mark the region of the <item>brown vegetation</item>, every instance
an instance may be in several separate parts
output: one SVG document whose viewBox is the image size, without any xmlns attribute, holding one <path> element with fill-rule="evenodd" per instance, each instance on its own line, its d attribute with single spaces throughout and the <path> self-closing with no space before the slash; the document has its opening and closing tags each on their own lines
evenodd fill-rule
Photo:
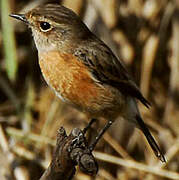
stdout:
<svg viewBox="0 0 179 180">
<path fill-rule="evenodd" d="M 156 158 L 139 130 L 134 130 L 132 126 L 121 120 L 117 120 L 111 128 L 104 136 L 95 149 L 94 155 L 99 164 L 99 170 L 96 177 L 89 176 L 77 170 L 74 179 L 83 180 L 93 179 L 100 180 L 111 180 L 118 179 L 122 180 L 135 179 L 179 179 L 179 62 L 179 0 L 102 0 L 62 0 L 60 3 L 72 9 L 81 16 L 84 21 L 93 32 L 102 39 L 112 48 L 115 54 L 121 58 L 131 74 L 140 87 L 143 95 L 151 102 L 152 106 L 149 110 L 139 103 L 141 113 L 145 121 L 149 126 L 155 138 L 159 143 L 166 155 L 167 163 L 162 163 Z M 41 75 L 37 59 L 37 52 L 30 33 L 23 23 L 12 20 L 7 16 L 11 12 L 22 13 L 32 8 L 40 3 L 49 2 L 58 2 L 57 0 L 40 0 L 36 1 L 28 0 L 1 0 L 0 13 L 1 22 L 0 35 L 0 179 L 4 180 L 8 177 L 10 179 L 39 179 L 50 162 L 52 158 L 52 154 L 55 143 L 57 131 L 60 126 L 64 126 L 68 135 L 74 127 L 82 128 L 86 126 L 87 122 L 85 115 L 62 103 L 47 86 Z M 95 124 L 88 134 L 89 141 L 95 137 L 98 129 L 104 125 L 105 121 L 102 120 Z"/>
</svg>

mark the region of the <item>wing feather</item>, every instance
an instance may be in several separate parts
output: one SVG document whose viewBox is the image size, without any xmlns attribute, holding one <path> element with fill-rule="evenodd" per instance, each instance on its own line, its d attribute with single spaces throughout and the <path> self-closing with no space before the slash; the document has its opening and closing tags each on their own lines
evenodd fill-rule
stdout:
<svg viewBox="0 0 179 180">
<path fill-rule="evenodd" d="M 148 109 L 150 105 L 150 104 L 143 96 L 139 89 L 126 70 L 122 64 L 116 57 L 113 53 L 102 41 L 98 40 L 99 41 L 93 41 L 86 46 L 80 47 L 76 49 L 74 55 L 78 57 L 78 59 L 83 61 L 83 63 L 87 66 L 89 70 L 92 74 L 100 83 L 104 83 L 112 86 L 116 88 L 122 92 L 122 93 L 136 98 L 142 102 Z M 87 47 L 89 48 L 84 48 Z"/>
</svg>

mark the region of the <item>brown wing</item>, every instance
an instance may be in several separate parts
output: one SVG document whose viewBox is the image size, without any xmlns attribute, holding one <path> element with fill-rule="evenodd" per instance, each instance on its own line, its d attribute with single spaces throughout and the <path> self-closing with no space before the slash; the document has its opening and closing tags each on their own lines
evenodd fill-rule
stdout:
<svg viewBox="0 0 179 180">
<path fill-rule="evenodd" d="M 83 61 L 83 62 L 89 69 L 95 78 L 101 83 L 109 84 L 110 85 L 118 89 L 124 94 L 134 97 L 141 101 L 146 107 L 150 107 L 150 103 L 144 98 L 139 89 L 135 83 L 130 77 L 128 73 L 124 67 L 121 63 L 115 56 L 111 50 L 102 42 L 102 41 L 98 40 L 96 42 L 92 41 L 86 46 L 81 47 L 76 49 L 75 53 L 74 53 L 77 57 Z"/>
</svg>

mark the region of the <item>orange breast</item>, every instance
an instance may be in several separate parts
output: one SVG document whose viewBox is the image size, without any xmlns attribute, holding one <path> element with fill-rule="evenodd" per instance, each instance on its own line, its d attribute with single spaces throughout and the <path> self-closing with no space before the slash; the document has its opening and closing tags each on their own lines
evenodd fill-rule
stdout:
<svg viewBox="0 0 179 180">
<path fill-rule="evenodd" d="M 79 107 L 84 110 L 87 110 L 91 108 L 95 109 L 96 108 L 98 109 L 102 102 L 100 102 L 101 96 L 109 96 L 109 94 L 105 91 L 103 87 L 101 87 L 93 80 L 91 75 L 83 63 L 77 59 L 76 58 L 76 57 L 70 54 L 60 54 L 59 52 L 53 51 L 52 52 L 48 52 L 40 53 L 39 56 L 39 61 L 41 69 L 41 70 L 45 79 L 50 86 L 54 89 L 57 94 L 63 97 L 65 101 L 69 102 Z"/>
</svg>

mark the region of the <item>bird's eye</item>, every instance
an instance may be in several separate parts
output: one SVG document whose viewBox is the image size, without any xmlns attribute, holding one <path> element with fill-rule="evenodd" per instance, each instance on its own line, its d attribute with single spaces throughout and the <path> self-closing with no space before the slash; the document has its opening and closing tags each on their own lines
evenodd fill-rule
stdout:
<svg viewBox="0 0 179 180">
<path fill-rule="evenodd" d="M 52 29 L 51 24 L 47 22 L 40 22 L 40 27 L 41 31 L 46 32 Z"/>
</svg>

